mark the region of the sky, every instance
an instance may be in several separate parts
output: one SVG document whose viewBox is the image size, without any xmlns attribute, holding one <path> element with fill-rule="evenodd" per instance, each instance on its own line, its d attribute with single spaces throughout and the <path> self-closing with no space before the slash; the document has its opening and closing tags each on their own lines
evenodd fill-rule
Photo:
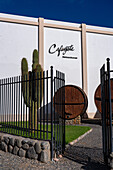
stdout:
<svg viewBox="0 0 113 170">
<path fill-rule="evenodd" d="M 4 13 L 11 14 L 26 16 L 34 17 L 39 18 L 37 17 L 42 17 L 46 19 L 50 19 L 54 20 L 70 22 L 77 23 L 84 23 L 88 25 L 95 25 L 104 27 L 108 27 L 113 28 L 113 0 L 0 0 L 0 13 Z"/>
</svg>

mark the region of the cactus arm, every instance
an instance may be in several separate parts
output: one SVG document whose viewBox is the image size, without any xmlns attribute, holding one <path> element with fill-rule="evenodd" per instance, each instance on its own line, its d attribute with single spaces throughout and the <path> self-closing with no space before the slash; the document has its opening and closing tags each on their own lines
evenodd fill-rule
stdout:
<svg viewBox="0 0 113 170">
<path fill-rule="evenodd" d="M 24 76 L 28 74 L 28 63 L 26 58 L 23 58 L 21 62 L 21 70 L 22 76 Z"/>
<path fill-rule="evenodd" d="M 41 77 L 43 78 L 43 74 L 43 70 L 40 64 L 39 63 L 39 58 L 38 51 L 35 49 L 33 52 L 33 58 L 32 62 L 33 60 L 32 68 L 33 78 L 34 82 L 33 80 L 33 93 L 31 94 L 33 94 L 32 98 L 36 103 L 38 101 L 38 106 L 37 110 L 40 106 L 40 99 L 42 102 L 43 94 L 43 79 L 38 81 L 38 87 L 37 87 L 37 78 L 41 79 L 40 78 L 40 72 L 42 76 Z M 42 89 L 40 90 L 40 82 L 41 84 Z M 40 98 L 40 92 L 42 93 Z M 38 90 L 38 92 L 37 92 L 37 88 Z M 38 93 L 39 94 L 38 95 L 36 94 Z M 38 98 L 37 100 L 37 95 L 38 97 Z M 37 76 L 38 73 L 38 78 Z M 36 79 L 36 81 L 34 80 L 35 79 Z"/>
<path fill-rule="evenodd" d="M 30 91 L 31 87 L 31 82 L 29 80 L 31 76 L 31 72 L 28 72 L 28 63 L 26 58 L 23 58 L 21 62 L 21 66 L 22 80 L 22 91 L 24 99 L 24 103 L 28 106 L 26 107 L 31 107 L 31 97 L 30 99 L 31 93 L 31 89 Z"/>
</svg>

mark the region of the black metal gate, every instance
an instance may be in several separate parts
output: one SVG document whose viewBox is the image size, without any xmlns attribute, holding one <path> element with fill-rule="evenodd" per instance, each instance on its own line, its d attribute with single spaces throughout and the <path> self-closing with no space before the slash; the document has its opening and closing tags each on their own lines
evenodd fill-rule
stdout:
<svg viewBox="0 0 113 170">
<path fill-rule="evenodd" d="M 65 148 L 65 115 L 63 119 L 62 115 L 65 114 L 64 109 L 64 105 L 60 106 L 61 111 L 59 115 L 59 111 L 55 110 L 55 106 L 54 97 L 57 92 L 61 87 L 65 85 L 65 74 L 58 71 L 53 71 L 53 67 L 51 67 L 50 71 L 45 71 L 37 73 L 28 74 L 28 75 L 9 78 L 1 79 L 0 82 L 0 131 L 11 134 L 32 138 L 40 140 L 45 140 L 50 141 L 51 145 L 51 158 L 54 159 L 54 151 L 58 154 L 62 154 Z M 59 97 L 63 104 L 66 97 L 63 92 Z"/>
<path fill-rule="evenodd" d="M 111 87 L 110 75 L 111 71 L 112 73 L 113 71 L 110 70 L 110 60 L 111 59 L 107 58 L 107 71 L 105 71 L 105 63 L 102 67 L 100 71 L 101 79 L 101 98 L 102 104 L 101 102 L 102 112 L 102 128 L 103 144 L 103 149 L 104 159 L 105 163 L 109 164 L 110 155 L 113 151 L 112 144 L 112 109 L 111 92 L 111 88 L 113 88 L 113 87 Z"/>
<path fill-rule="evenodd" d="M 58 71 L 56 71 L 56 76 L 54 78 L 54 92 L 52 93 L 54 93 L 53 97 L 54 95 L 53 101 L 54 99 L 53 105 L 54 109 L 53 107 L 54 113 L 54 120 L 53 118 L 54 124 L 52 125 L 54 125 L 53 129 L 54 133 L 53 134 L 53 138 L 54 150 L 58 155 L 63 153 L 65 149 L 65 104 L 64 106 L 65 100 L 65 93 L 64 88 L 60 88 L 64 86 L 65 86 L 65 74 L 62 73 Z M 58 95 L 56 95 L 59 90 L 60 92 L 60 94 Z M 59 102 L 59 107 L 58 105 Z"/>
</svg>

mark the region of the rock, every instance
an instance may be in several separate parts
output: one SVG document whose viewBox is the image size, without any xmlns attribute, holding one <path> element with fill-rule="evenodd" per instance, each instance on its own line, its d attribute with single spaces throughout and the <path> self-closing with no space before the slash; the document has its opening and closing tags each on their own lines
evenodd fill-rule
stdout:
<svg viewBox="0 0 113 170">
<path fill-rule="evenodd" d="M 37 155 L 33 146 L 29 148 L 27 152 L 27 157 L 31 159 L 36 159 L 34 160 L 38 159 L 38 155 Z"/>
<path fill-rule="evenodd" d="M 62 155 L 57 156 L 60 158 L 62 158 Z"/>
<path fill-rule="evenodd" d="M 49 153 L 47 150 L 42 150 L 41 152 L 40 161 L 44 163 L 46 163 L 50 160 Z"/>
<path fill-rule="evenodd" d="M 56 162 L 58 162 L 60 160 L 57 158 L 52 159 Z"/>
<path fill-rule="evenodd" d="M 24 150 L 28 150 L 29 149 L 29 145 L 26 143 L 22 145 L 22 147 Z"/>
<path fill-rule="evenodd" d="M 37 154 L 40 154 L 42 150 L 41 151 L 41 147 L 38 141 L 37 143 L 35 143 L 34 147 Z"/>
<path fill-rule="evenodd" d="M 26 153 L 26 151 L 21 148 L 20 147 L 18 154 L 20 157 L 25 157 Z"/>
<path fill-rule="evenodd" d="M 7 152 L 8 151 L 7 146 L 5 142 L 1 142 L 1 150 Z"/>
<path fill-rule="evenodd" d="M 10 139 L 9 137 L 9 144 L 12 146 L 14 146 L 15 142 L 15 139 L 11 137 Z"/>
<path fill-rule="evenodd" d="M 3 141 L 4 137 L 3 139 L 3 135 L 1 135 L 0 138 L 0 142 Z"/>
<path fill-rule="evenodd" d="M 4 141 L 8 146 L 9 141 L 9 137 L 5 136 L 4 137 Z"/>
<path fill-rule="evenodd" d="M 31 140 L 28 141 L 29 146 L 34 146 L 35 145 L 35 141 Z"/>
<path fill-rule="evenodd" d="M 11 154 L 13 150 L 13 146 L 10 145 L 8 146 L 8 150 Z"/>
<path fill-rule="evenodd" d="M 0 138 L 0 150 L 1 148 L 1 144 L 3 140 L 3 135 L 1 135 Z"/>
<path fill-rule="evenodd" d="M 17 146 L 17 147 L 21 148 L 22 145 L 21 140 L 22 139 L 16 139 L 15 143 Z"/>
<path fill-rule="evenodd" d="M 25 145 L 23 144 L 28 143 L 29 139 L 25 138 L 27 139 L 22 140 L 22 145 Z"/>
<path fill-rule="evenodd" d="M 42 150 L 46 150 L 50 149 L 50 145 L 49 142 L 42 142 L 41 145 Z"/>
<path fill-rule="evenodd" d="M 20 149 L 16 146 L 14 146 L 13 150 L 13 154 L 17 155 L 19 150 Z"/>
</svg>

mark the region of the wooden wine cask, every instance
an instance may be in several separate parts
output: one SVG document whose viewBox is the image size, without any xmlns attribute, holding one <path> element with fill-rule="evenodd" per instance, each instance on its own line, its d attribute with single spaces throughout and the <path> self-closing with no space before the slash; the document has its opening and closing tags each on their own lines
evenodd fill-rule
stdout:
<svg viewBox="0 0 113 170">
<path fill-rule="evenodd" d="M 95 92 L 95 94 L 94 94 L 94 101 L 95 101 L 95 104 L 99 112 L 102 113 L 102 109 L 101 109 L 101 85 L 98 86 Z M 112 102 L 112 115 L 113 115 L 113 79 L 110 80 L 110 85 L 111 85 L 111 102 Z M 108 101 L 108 96 L 107 95 L 105 96 L 105 104 L 107 104 Z M 106 83 L 105 83 L 105 86 L 106 86 Z M 113 116 L 112 117 L 113 117 Z"/>
<path fill-rule="evenodd" d="M 64 112 L 65 114 L 65 119 L 69 119 L 68 120 L 76 118 L 76 117 L 85 113 L 88 105 L 88 101 L 87 97 L 85 93 L 80 87 L 72 85 L 67 85 L 62 87 L 57 91 L 56 92 L 53 100 L 55 112 L 59 114 L 63 119 L 64 117 Z"/>
</svg>

